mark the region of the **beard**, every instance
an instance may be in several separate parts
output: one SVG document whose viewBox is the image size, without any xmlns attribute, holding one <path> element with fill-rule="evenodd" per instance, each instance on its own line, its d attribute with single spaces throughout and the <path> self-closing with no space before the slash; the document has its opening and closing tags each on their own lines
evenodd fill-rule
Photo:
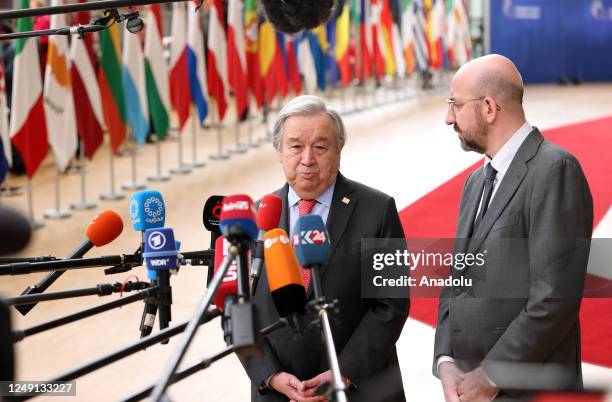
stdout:
<svg viewBox="0 0 612 402">
<path fill-rule="evenodd" d="M 475 129 L 469 132 L 464 132 L 456 123 L 454 126 L 454 130 L 461 136 L 459 136 L 462 149 L 467 152 L 472 151 L 482 154 L 484 154 L 486 150 L 487 125 L 483 118 L 478 113 L 476 116 L 476 125 Z"/>
</svg>

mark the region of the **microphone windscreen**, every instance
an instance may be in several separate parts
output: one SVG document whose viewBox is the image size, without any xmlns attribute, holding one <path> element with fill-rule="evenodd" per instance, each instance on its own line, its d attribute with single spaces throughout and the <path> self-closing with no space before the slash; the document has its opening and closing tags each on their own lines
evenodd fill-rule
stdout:
<svg viewBox="0 0 612 402">
<path fill-rule="evenodd" d="M 306 295 L 300 267 L 293 251 L 289 243 L 289 239 L 286 232 L 281 229 L 273 229 L 268 231 L 264 235 L 264 256 L 266 263 L 266 273 L 271 294 L 275 305 L 280 316 L 286 316 L 293 313 L 304 313 L 305 309 Z"/>
<path fill-rule="evenodd" d="M 260 202 L 257 214 L 257 224 L 260 229 L 264 231 L 267 231 L 278 227 L 279 225 L 282 209 L 282 199 L 278 196 L 274 194 L 265 195 Z"/>
<path fill-rule="evenodd" d="M 247 195 L 239 194 L 225 197 L 223 203 L 220 220 L 220 224 L 221 232 L 226 238 L 234 236 L 243 237 L 247 237 L 250 239 L 256 239 L 258 234 L 258 229 L 255 220 L 255 212 L 253 200 Z"/>
<path fill-rule="evenodd" d="M 220 232 L 219 226 L 220 216 L 221 218 L 222 205 L 224 197 L 218 195 L 214 195 L 209 197 L 205 203 L 203 210 L 203 223 L 205 228 L 210 232 Z"/>
<path fill-rule="evenodd" d="M 311 267 L 314 265 L 325 265 L 328 261 L 330 257 L 330 248 L 329 235 L 321 216 L 312 214 L 302 216 L 297 219 L 294 230 L 292 241 L 296 256 L 301 266 L 305 268 Z"/>
<path fill-rule="evenodd" d="M 92 219 L 86 231 L 86 235 L 93 244 L 97 247 L 103 246 L 109 243 L 119 236 L 123 229 L 123 223 L 121 217 L 115 212 L 111 210 L 106 210 L 101 212 Z"/>
<path fill-rule="evenodd" d="M 214 304 L 220 311 L 224 310 L 226 296 L 231 295 L 237 295 L 237 267 L 236 260 L 234 260 L 223 278 L 217 291 L 214 297 Z M 219 237 L 215 242 L 215 251 L 214 272 L 217 272 L 224 258 L 228 253 L 228 248 L 230 244 L 225 238 Z"/>
<path fill-rule="evenodd" d="M 160 192 L 155 190 L 147 190 L 134 193 L 131 198 L 130 205 L 130 216 L 133 227 L 137 231 L 144 231 L 151 228 L 160 228 L 164 226 L 165 222 L 165 202 Z"/>
<path fill-rule="evenodd" d="M 172 228 L 155 228 L 153 229 L 146 229 L 144 237 L 144 250 L 143 255 L 145 264 L 149 270 L 159 270 L 176 269 L 178 266 L 178 254 L 177 245 Z"/>
<path fill-rule="evenodd" d="M 17 253 L 27 246 L 30 240 L 32 231 L 31 225 L 27 218 L 17 211 L 11 208 L 0 207 L 0 255 Z"/>
</svg>

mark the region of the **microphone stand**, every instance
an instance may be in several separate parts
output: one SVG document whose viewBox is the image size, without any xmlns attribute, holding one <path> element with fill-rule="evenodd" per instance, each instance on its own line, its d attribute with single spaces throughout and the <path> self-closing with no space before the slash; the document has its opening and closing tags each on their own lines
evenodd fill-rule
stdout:
<svg viewBox="0 0 612 402">
<path fill-rule="evenodd" d="M 200 321 L 207 311 L 212 302 L 214 295 L 219 287 L 233 260 L 239 256 L 240 250 L 237 245 L 233 244 L 229 247 L 227 255 L 214 275 L 205 293 L 192 318 L 189 322 L 182 338 L 175 352 L 172 356 L 162 376 L 153 390 L 152 400 L 157 401 L 161 401 L 165 391 L 173 378 L 177 368 L 185 355 L 187 350 L 193 339 L 198 328 Z"/>
<path fill-rule="evenodd" d="M 347 402 L 346 392 L 346 388 L 342 379 L 339 364 L 335 347 L 329 319 L 329 312 L 336 309 L 337 300 L 328 300 L 322 293 L 321 281 L 320 278 L 319 265 L 313 265 L 311 268 L 311 277 L 315 299 L 309 303 L 309 307 L 313 308 L 317 313 L 323 334 L 325 340 L 329 364 L 332 374 L 333 384 L 333 393 L 329 399 L 338 402 Z"/>
</svg>

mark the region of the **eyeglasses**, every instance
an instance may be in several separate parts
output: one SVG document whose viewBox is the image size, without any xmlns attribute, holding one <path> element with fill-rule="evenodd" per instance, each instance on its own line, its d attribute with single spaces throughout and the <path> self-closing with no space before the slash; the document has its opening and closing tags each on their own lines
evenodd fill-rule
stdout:
<svg viewBox="0 0 612 402">
<path fill-rule="evenodd" d="M 479 98 L 474 98 L 466 100 L 467 101 L 460 102 L 455 99 L 451 98 L 446 99 L 446 102 L 449 107 L 453 110 L 453 112 L 457 111 L 458 109 L 459 108 L 470 102 L 483 100 L 486 98 L 484 97 L 477 97 Z M 497 111 L 501 111 L 501 106 L 497 105 L 496 106 Z"/>
</svg>

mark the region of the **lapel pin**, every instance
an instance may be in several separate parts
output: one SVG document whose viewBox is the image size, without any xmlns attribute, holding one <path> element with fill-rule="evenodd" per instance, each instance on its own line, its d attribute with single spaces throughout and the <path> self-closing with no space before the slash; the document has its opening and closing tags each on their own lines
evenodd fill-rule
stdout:
<svg viewBox="0 0 612 402">
<path fill-rule="evenodd" d="M 343 197 L 342 201 L 341 199 L 342 203 L 343 203 L 347 205 L 350 203 L 350 199 L 346 197 Z"/>
</svg>

